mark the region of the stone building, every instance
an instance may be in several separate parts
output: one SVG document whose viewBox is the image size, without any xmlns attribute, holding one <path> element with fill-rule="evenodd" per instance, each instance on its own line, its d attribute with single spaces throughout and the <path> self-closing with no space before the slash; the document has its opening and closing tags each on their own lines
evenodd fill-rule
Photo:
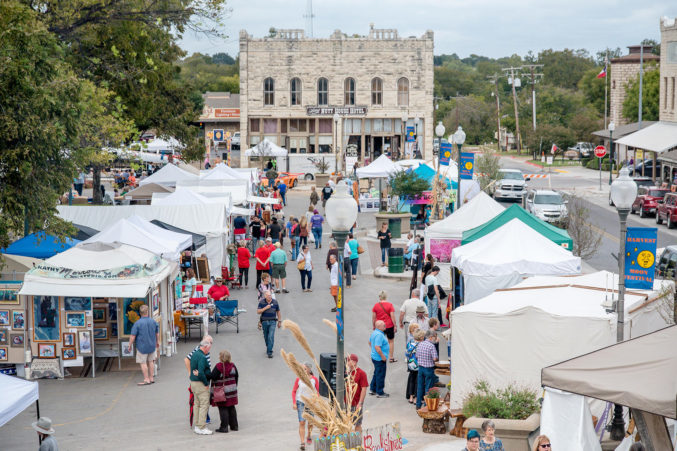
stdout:
<svg viewBox="0 0 677 451">
<path fill-rule="evenodd" d="M 626 97 L 626 90 L 628 83 L 636 78 L 639 73 L 640 67 L 640 54 L 642 46 L 638 45 L 628 46 L 629 54 L 616 58 L 610 60 L 609 101 L 609 122 L 613 121 L 617 127 L 633 121 L 629 121 L 623 117 L 623 103 Z M 660 57 L 651 53 L 654 46 L 644 45 L 643 56 L 645 72 L 657 68 Z"/>
<path fill-rule="evenodd" d="M 420 37 L 401 37 L 393 29 L 374 29 L 372 24 L 368 36 L 348 36 L 337 29 L 328 39 L 307 38 L 302 30 L 278 30 L 273 37 L 254 38 L 244 30 L 240 32 L 240 91 L 241 109 L 240 126 L 242 149 L 254 146 L 264 138 L 288 149 L 290 156 L 305 154 L 309 156 L 324 154 L 342 167 L 346 150 L 359 161 L 371 161 L 383 153 L 389 153 L 394 160 L 419 149 L 426 158 L 432 157 L 433 130 L 433 31 L 427 31 Z M 408 127 L 413 127 L 417 145 L 402 146 L 404 134 L 403 116 Z M 248 166 L 247 159 L 241 151 L 241 166 Z"/>
<path fill-rule="evenodd" d="M 677 99 L 676 90 L 677 68 L 677 20 L 673 19 L 671 20 L 665 19 L 661 21 L 661 53 L 660 72 L 661 76 L 659 117 L 660 121 L 677 122 L 677 114 L 676 105 Z"/>
<path fill-rule="evenodd" d="M 199 118 L 200 125 L 204 131 L 206 154 L 211 162 L 217 159 L 227 161 L 231 147 L 231 142 L 233 134 L 239 131 L 240 123 L 240 95 L 227 92 L 206 92 L 203 96 L 204 104 L 202 113 Z M 217 135 L 216 137 L 213 130 L 217 130 Z M 221 137 L 220 135 L 219 130 L 223 132 Z"/>
</svg>

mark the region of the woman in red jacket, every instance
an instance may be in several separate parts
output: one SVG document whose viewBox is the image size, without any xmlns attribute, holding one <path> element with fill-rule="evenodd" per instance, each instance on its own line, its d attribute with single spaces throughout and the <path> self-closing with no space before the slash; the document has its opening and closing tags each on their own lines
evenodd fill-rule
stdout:
<svg viewBox="0 0 677 451">
<path fill-rule="evenodd" d="M 251 254 L 247 248 L 245 241 L 241 241 L 238 243 L 237 256 L 239 271 L 239 280 L 240 286 L 248 287 L 248 275 L 249 271 Z M 244 286 L 243 283 L 243 278 L 244 280 Z"/>
<path fill-rule="evenodd" d="M 308 445 L 312 444 L 311 435 L 312 425 L 308 423 L 307 436 L 305 432 L 305 428 L 307 421 L 302 417 L 305 410 L 305 402 L 303 401 L 303 397 L 310 398 L 316 394 L 319 390 L 319 381 L 313 374 L 311 365 L 308 363 L 303 363 L 304 367 L 308 376 L 314 387 L 309 387 L 302 381 L 298 377 L 295 381 L 292 392 L 293 409 L 297 411 L 299 426 L 299 436 L 301 441 L 300 448 L 301 450 L 305 450 L 306 442 Z"/>
<path fill-rule="evenodd" d="M 237 387 L 239 376 L 236 366 L 232 362 L 230 351 L 224 350 L 219 353 L 219 362 L 211 372 L 211 382 L 215 392 L 218 390 L 223 390 L 223 395 L 219 394 L 220 401 L 215 401 L 217 394 L 212 399 L 212 406 L 218 407 L 220 416 L 220 427 L 215 431 L 225 433 L 232 431 L 237 431 L 239 427 L 238 424 L 236 410 L 235 406 L 238 404 Z"/>
</svg>

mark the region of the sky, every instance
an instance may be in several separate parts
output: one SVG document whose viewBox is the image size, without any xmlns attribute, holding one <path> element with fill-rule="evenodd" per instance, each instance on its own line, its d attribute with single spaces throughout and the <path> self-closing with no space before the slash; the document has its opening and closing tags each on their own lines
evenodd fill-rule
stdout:
<svg viewBox="0 0 677 451">
<path fill-rule="evenodd" d="M 673 0 L 412 0 L 315 0 L 313 4 L 313 37 L 328 38 L 336 28 L 347 34 L 367 35 L 370 23 L 374 23 L 375 28 L 396 28 L 401 36 L 421 36 L 427 29 L 434 32 L 435 55 L 455 53 L 462 57 L 475 54 L 496 58 L 516 54 L 524 56 L 530 49 L 536 53 L 544 49 L 588 49 L 592 55 L 603 49 L 620 47 L 625 55 L 628 45 L 638 44 L 645 38 L 660 40 L 659 20 L 662 16 L 677 17 L 677 1 Z M 224 52 L 236 57 L 238 51 L 239 31 L 244 29 L 256 39 L 267 35 L 270 27 L 303 29 L 309 34 L 306 22 L 308 0 L 228 0 L 228 6 L 232 9 L 220 31 L 228 36 L 224 39 L 186 33 L 181 42 L 181 47 L 190 54 L 196 52 L 210 54 Z"/>
</svg>

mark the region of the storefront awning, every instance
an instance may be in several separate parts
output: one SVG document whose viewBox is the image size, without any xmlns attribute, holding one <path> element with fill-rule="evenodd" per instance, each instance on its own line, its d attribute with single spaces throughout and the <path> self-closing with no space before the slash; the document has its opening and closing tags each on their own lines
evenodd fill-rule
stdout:
<svg viewBox="0 0 677 451">
<path fill-rule="evenodd" d="M 618 144 L 625 145 L 629 147 L 660 153 L 664 152 L 673 148 L 677 147 L 677 123 L 659 122 L 648 127 L 626 136 L 615 142 Z"/>
</svg>

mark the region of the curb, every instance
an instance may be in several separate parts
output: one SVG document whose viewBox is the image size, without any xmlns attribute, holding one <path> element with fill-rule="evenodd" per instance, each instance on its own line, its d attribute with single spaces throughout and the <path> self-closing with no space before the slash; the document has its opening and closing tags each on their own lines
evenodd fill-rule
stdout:
<svg viewBox="0 0 677 451">
<path fill-rule="evenodd" d="M 405 275 L 408 273 L 399 273 L 395 274 L 389 273 L 384 274 L 379 272 L 380 267 L 373 271 L 373 276 L 376 278 L 381 278 L 400 281 L 410 281 L 413 274 Z"/>
</svg>

